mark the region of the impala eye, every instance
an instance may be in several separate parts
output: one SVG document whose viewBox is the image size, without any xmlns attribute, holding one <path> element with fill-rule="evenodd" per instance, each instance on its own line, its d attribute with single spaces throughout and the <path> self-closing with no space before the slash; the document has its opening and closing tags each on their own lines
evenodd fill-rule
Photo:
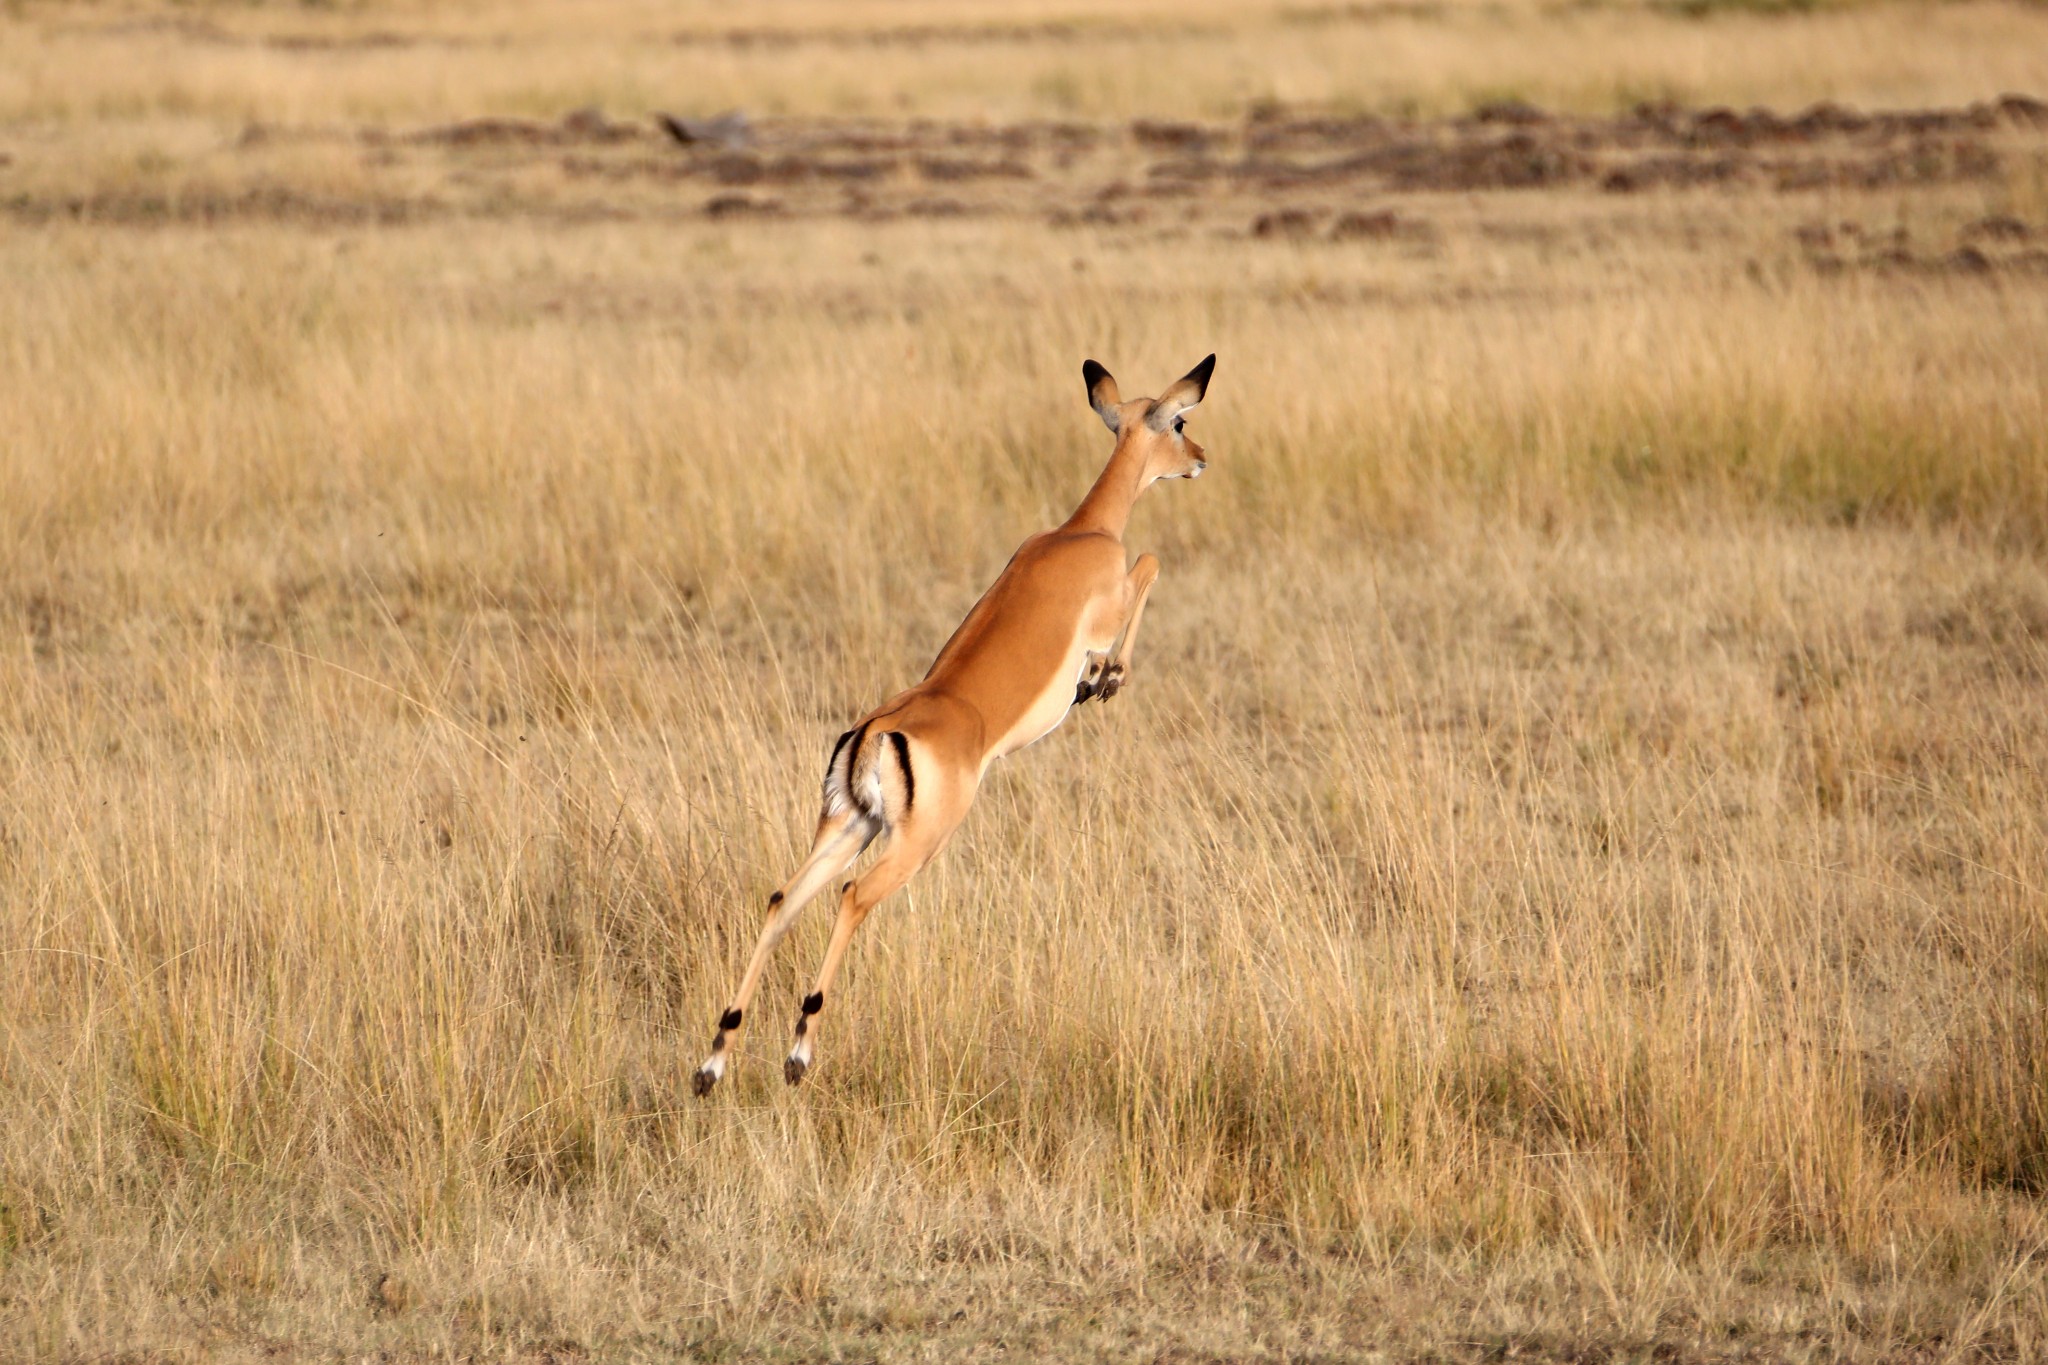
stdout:
<svg viewBox="0 0 2048 1365">
<path fill-rule="evenodd" d="M 1172 428 L 1176 435 L 1182 434 L 1184 423 L 1184 418 L 1176 417 L 1173 421 Z"/>
</svg>

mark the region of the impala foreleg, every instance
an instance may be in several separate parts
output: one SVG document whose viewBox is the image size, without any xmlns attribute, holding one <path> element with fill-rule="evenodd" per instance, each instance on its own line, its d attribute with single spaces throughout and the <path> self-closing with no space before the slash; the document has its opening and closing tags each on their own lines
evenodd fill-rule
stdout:
<svg viewBox="0 0 2048 1365">
<path fill-rule="evenodd" d="M 1140 556 L 1126 580 L 1130 603 L 1129 612 L 1110 651 L 1095 689 L 1095 694 L 1106 700 L 1113 697 L 1125 682 L 1141 618 L 1150 592 L 1158 577 L 1159 563 L 1155 556 L 1147 553 Z"/>
<path fill-rule="evenodd" d="M 810 854 L 792 879 L 769 897 L 767 918 L 738 989 L 719 1019 L 709 1055 L 694 1075 L 693 1086 L 696 1095 L 706 1095 L 725 1073 L 729 1035 L 741 1027 L 744 1014 L 773 951 L 809 901 L 858 857 L 875 835 L 878 826 L 856 812 L 841 812 L 822 822 Z"/>
<path fill-rule="evenodd" d="M 839 915 L 823 962 L 811 993 L 804 998 L 795 1028 L 795 1042 L 785 1064 L 785 1078 L 791 1086 L 800 1082 L 812 1063 L 813 1028 L 852 937 L 876 904 L 902 887 L 935 853 L 943 840 L 943 833 L 934 838 L 930 832 L 904 828 L 893 835 L 889 847 L 872 867 L 844 889 Z"/>
</svg>

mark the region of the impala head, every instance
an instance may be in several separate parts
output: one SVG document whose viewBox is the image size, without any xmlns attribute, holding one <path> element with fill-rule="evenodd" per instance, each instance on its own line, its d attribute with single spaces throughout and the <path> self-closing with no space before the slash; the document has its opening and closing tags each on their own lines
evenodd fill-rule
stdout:
<svg viewBox="0 0 2048 1365">
<path fill-rule="evenodd" d="M 1142 485 L 1163 478 L 1197 478 L 1206 467 L 1205 451 L 1184 430 L 1185 420 L 1202 400 L 1215 363 L 1213 353 L 1156 399 L 1140 398 L 1121 402 L 1115 380 L 1103 366 L 1091 359 L 1084 363 L 1083 374 L 1091 407 L 1117 437 L 1119 452 L 1132 447 L 1144 458 Z"/>
</svg>

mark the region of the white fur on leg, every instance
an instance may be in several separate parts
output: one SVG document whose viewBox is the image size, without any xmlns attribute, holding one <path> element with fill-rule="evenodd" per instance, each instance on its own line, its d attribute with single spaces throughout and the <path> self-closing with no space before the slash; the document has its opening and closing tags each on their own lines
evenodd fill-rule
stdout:
<svg viewBox="0 0 2048 1365">
<path fill-rule="evenodd" d="M 726 1051 L 721 1048 L 711 1054 L 694 1075 L 694 1090 L 700 1096 L 708 1093 L 723 1076 L 726 1065 Z"/>
</svg>

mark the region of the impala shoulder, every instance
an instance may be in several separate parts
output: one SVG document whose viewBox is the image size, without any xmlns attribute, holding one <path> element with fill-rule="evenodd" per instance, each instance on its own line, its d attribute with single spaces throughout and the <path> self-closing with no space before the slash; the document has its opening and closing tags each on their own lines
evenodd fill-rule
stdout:
<svg viewBox="0 0 2048 1365">
<path fill-rule="evenodd" d="M 1108 566 L 1116 566 L 1119 572 L 1126 561 L 1127 551 L 1123 542 L 1115 536 L 1096 531 L 1061 531 L 1044 533 L 1036 550 L 1040 557 L 1061 559 L 1067 561 L 1081 561 Z"/>
<path fill-rule="evenodd" d="M 1116 537 L 1097 533 L 1082 533 L 1063 540 L 1058 554 L 1062 573 L 1092 585 L 1096 591 L 1108 590 L 1122 581 L 1128 571 L 1128 554 L 1124 543 Z"/>
<path fill-rule="evenodd" d="M 1026 562 L 1041 557 L 1059 544 L 1062 535 L 1057 531 L 1041 531 L 1028 536 L 1019 546 L 1012 556 L 1012 562 Z"/>
</svg>

